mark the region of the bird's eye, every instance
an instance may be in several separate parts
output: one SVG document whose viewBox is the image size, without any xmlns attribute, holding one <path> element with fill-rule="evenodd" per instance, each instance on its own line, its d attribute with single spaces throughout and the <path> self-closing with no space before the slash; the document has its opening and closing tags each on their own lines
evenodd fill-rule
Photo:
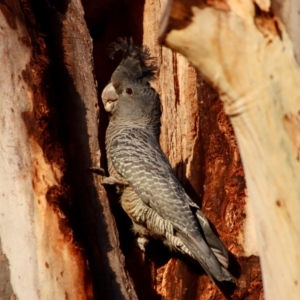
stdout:
<svg viewBox="0 0 300 300">
<path fill-rule="evenodd" d="M 126 93 L 130 95 L 134 92 L 133 91 L 131 88 L 126 88 Z"/>
</svg>

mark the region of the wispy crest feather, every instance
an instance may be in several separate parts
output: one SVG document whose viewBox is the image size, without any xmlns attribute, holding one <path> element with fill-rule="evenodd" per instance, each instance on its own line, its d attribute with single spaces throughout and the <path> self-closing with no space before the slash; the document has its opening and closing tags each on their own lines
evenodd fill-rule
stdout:
<svg viewBox="0 0 300 300">
<path fill-rule="evenodd" d="M 155 78 L 155 74 L 157 69 L 156 61 L 155 57 L 151 57 L 150 49 L 146 46 L 141 47 L 133 44 L 132 37 L 128 38 L 120 38 L 115 42 L 111 43 L 108 49 L 109 58 L 114 59 L 115 52 L 122 51 L 123 53 L 123 58 L 119 66 L 124 66 L 124 68 L 129 68 L 137 64 L 140 67 L 141 73 L 136 79 L 142 79 L 151 80 Z"/>
</svg>

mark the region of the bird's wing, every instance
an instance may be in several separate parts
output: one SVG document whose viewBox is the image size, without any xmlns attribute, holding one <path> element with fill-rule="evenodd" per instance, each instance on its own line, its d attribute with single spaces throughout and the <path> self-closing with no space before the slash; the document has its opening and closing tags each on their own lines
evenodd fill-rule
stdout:
<svg viewBox="0 0 300 300">
<path fill-rule="evenodd" d="M 186 228 L 187 225 L 190 232 L 194 232 L 198 234 L 199 230 L 197 221 L 190 208 L 189 204 L 186 200 L 185 193 L 182 187 L 176 177 L 167 159 L 163 153 L 158 143 L 152 135 L 145 130 L 138 128 L 123 129 L 112 141 L 109 152 L 112 162 L 117 172 L 121 174 L 131 185 L 144 202 L 157 212 L 158 214 L 172 222 L 177 228 Z"/>
<path fill-rule="evenodd" d="M 117 172 L 121 174 L 130 184 L 141 199 L 163 218 L 171 222 L 174 227 L 177 231 L 177 234 L 190 250 L 208 274 L 219 280 L 232 280 L 231 275 L 224 269 L 220 265 L 216 257 L 203 238 L 201 234 L 198 221 L 191 209 L 191 206 L 198 207 L 190 203 L 191 201 L 186 194 L 174 173 L 167 159 L 161 149 L 156 139 L 148 132 L 140 128 L 125 128 L 118 133 L 112 140 L 110 148 L 108 150 L 113 164 Z"/>
</svg>

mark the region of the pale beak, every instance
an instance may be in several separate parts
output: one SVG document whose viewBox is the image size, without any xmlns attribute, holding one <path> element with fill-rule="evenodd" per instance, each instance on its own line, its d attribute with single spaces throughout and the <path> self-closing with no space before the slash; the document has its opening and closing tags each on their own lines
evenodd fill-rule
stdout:
<svg viewBox="0 0 300 300">
<path fill-rule="evenodd" d="M 109 83 L 103 90 L 102 94 L 101 96 L 104 107 L 107 112 L 111 112 L 113 109 L 117 100 L 118 100 L 118 96 L 114 87 L 112 83 Z"/>
</svg>

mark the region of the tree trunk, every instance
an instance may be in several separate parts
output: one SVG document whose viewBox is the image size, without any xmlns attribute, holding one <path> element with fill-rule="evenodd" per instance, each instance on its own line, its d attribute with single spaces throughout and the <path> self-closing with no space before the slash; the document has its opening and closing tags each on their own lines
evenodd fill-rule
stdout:
<svg viewBox="0 0 300 300">
<path fill-rule="evenodd" d="M 117 37 L 133 36 L 135 43 L 143 43 L 149 46 L 152 54 L 157 57 L 159 69 L 157 81 L 152 83 L 160 95 L 163 107 L 161 144 L 178 177 L 193 200 L 200 205 L 231 253 L 230 271 L 239 278 L 237 288 L 226 287 L 219 290 L 201 270 L 193 268 L 180 258 L 170 254 L 158 244 L 150 245 L 146 257 L 139 252 L 134 245 L 130 233 L 130 224 L 119 208 L 115 195 L 111 194 L 111 201 L 121 236 L 121 245 L 126 258 L 127 266 L 133 279 L 139 299 L 227 299 L 231 294 L 232 299 L 259 299 L 263 297 L 258 252 L 252 219 L 252 209 L 247 205 L 244 175 L 233 131 L 217 93 L 210 86 L 181 55 L 157 44 L 159 29 L 159 22 L 164 6 L 155 0 L 136 3 L 124 1 L 91 2 L 86 0 L 83 2 L 86 14 L 86 19 L 94 40 L 95 71 L 99 86 L 99 98 L 103 88 L 107 83 L 119 60 L 109 61 L 104 51 Z M 104 129 L 107 124 L 106 115 L 100 103 L 100 116 Z M 101 150 L 104 154 L 104 131 L 100 131 Z M 106 163 L 103 159 L 102 166 Z"/>
<path fill-rule="evenodd" d="M 2 73 L 0 123 L 1 138 L 0 159 L 1 163 L 0 242 L 0 299 L 152 299 L 263 299 L 262 284 L 258 254 L 252 220 L 253 212 L 248 204 L 244 174 L 234 133 L 217 93 L 183 56 L 157 43 L 159 23 L 166 1 L 150 0 L 141 1 L 113 0 L 99 1 L 85 0 L 81 1 L 8 0 L 0 5 Z M 98 109 L 97 90 L 93 70 L 98 83 L 98 97 L 120 60 L 110 61 L 106 53 L 108 45 L 121 36 L 133 36 L 135 44 L 148 44 L 153 55 L 157 57 L 159 69 L 157 79 L 153 84 L 160 95 L 163 107 L 161 144 L 183 186 L 194 201 L 199 204 L 230 252 L 230 270 L 238 279 L 236 288 L 230 286 L 216 287 L 204 272 L 167 250 L 159 242 L 151 241 L 145 256 L 135 245 L 130 222 L 120 207 L 114 188 L 102 188 L 100 178 L 90 173 L 87 168 L 100 164 L 106 169 L 104 140 L 108 119 L 101 102 Z"/>
<path fill-rule="evenodd" d="M 195 4 L 192 0 L 187 4 L 176 0 L 171 5 L 169 23 L 165 20 L 161 38 L 169 46 L 185 55 L 218 90 L 237 137 L 245 171 L 251 204 L 253 208 L 263 274 L 266 299 L 300 299 L 300 263 L 299 259 L 300 229 L 299 217 L 300 213 L 299 130 L 300 71 L 293 50 L 299 55 L 299 27 L 295 26 L 299 23 L 299 4 L 294 1 L 285 1 L 280 6 L 278 1 L 273 1 L 273 7 L 286 23 L 290 37 L 295 41 L 293 46 L 283 24 L 278 17 L 270 13 L 270 1 L 244 1 L 229 1 L 225 3 L 213 2 L 211 6 Z"/>
<path fill-rule="evenodd" d="M 0 127 L 1 135 L 1 145 L 0 158 L 2 168 L 1 177 L 0 227 L 1 255 L 0 299 L 136 299 L 136 295 L 130 278 L 124 268 L 124 257 L 120 250 L 118 234 L 105 192 L 98 177 L 92 175 L 87 169 L 99 164 L 98 128 L 97 124 L 98 110 L 96 88 L 93 72 L 92 42 L 83 17 L 82 5 L 79 0 L 65 1 L 50 5 L 47 1 L 11 1 L 0 4 L 1 39 L 0 48 L 2 66 Z"/>
</svg>

